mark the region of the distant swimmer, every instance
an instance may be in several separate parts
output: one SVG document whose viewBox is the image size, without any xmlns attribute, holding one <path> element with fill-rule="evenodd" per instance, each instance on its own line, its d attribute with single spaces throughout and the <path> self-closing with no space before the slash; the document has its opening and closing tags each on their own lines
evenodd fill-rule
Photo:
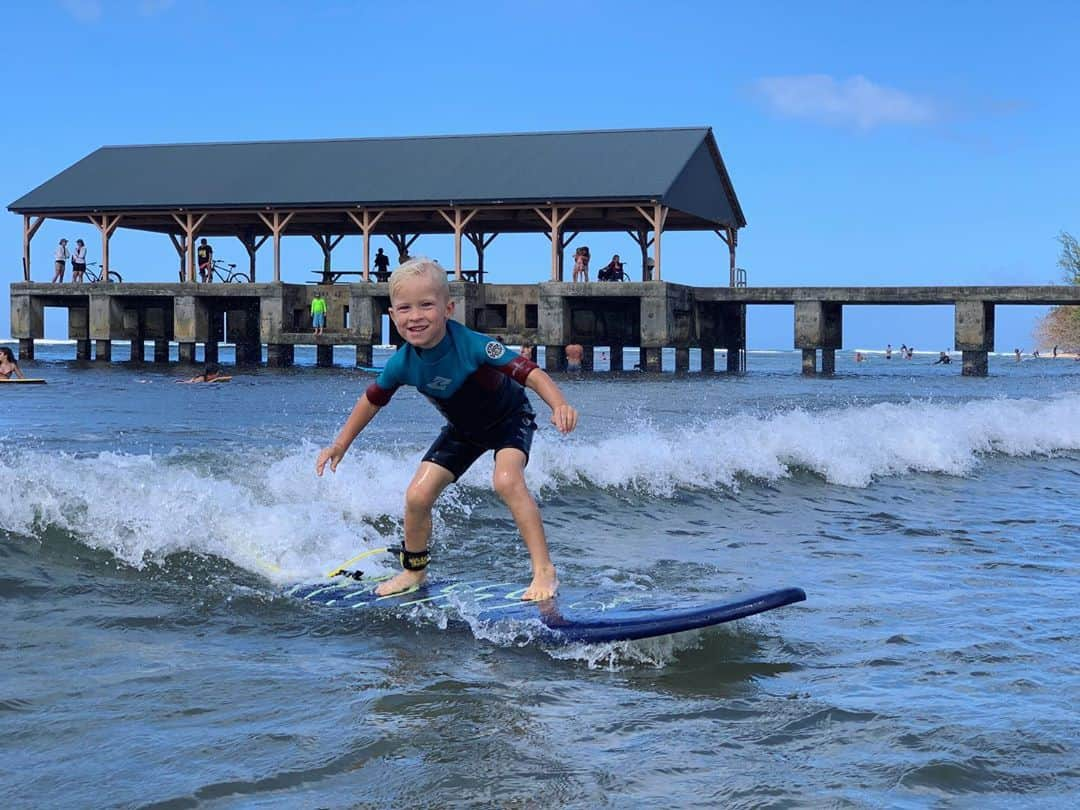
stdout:
<svg viewBox="0 0 1080 810">
<path fill-rule="evenodd" d="M 1015 361 L 1017 362 L 1021 362 L 1022 358 L 1022 354 L 1020 349 L 1016 348 L 1014 351 L 1015 355 Z"/>
<path fill-rule="evenodd" d="M 204 373 L 186 380 L 178 380 L 177 382 L 182 384 L 201 383 L 226 382 L 232 379 L 231 376 L 223 375 L 219 365 L 215 363 L 210 363 L 205 366 Z"/>
<path fill-rule="evenodd" d="M 865 358 L 861 351 L 856 351 L 855 356 L 855 362 L 860 363 L 864 362 Z"/>
<path fill-rule="evenodd" d="M 18 365 L 11 349 L 7 347 L 0 347 L 0 378 L 7 379 L 12 379 L 14 374 L 16 379 L 26 379 Z"/>
<path fill-rule="evenodd" d="M 567 371 L 574 372 L 578 372 L 582 370 L 582 363 L 584 352 L 583 347 L 579 344 L 574 343 L 566 346 L 565 351 L 567 366 Z"/>
<path fill-rule="evenodd" d="M 941 351 L 938 359 L 933 364 L 951 364 L 951 358 L 946 351 Z"/>
<path fill-rule="evenodd" d="M 885 360 L 892 360 L 892 348 L 891 344 L 887 344 L 885 351 Z"/>
</svg>

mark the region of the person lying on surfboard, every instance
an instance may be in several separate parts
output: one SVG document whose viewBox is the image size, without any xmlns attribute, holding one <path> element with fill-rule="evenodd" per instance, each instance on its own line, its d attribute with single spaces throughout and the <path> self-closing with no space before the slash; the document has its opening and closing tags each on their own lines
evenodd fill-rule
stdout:
<svg viewBox="0 0 1080 810">
<path fill-rule="evenodd" d="M 14 354 L 9 347 L 0 347 L 0 378 L 7 379 L 11 379 L 14 374 L 17 379 L 25 379 L 25 376 L 17 364 Z"/>
<path fill-rule="evenodd" d="M 431 510 L 438 496 L 488 450 L 495 452 L 494 487 L 511 512 L 531 557 L 533 580 L 521 597 L 527 601 L 553 598 L 558 587 L 557 574 L 549 554 L 539 508 L 526 486 L 524 474 L 536 426 L 535 416 L 524 388 L 534 390 L 552 410 L 551 421 L 563 434 L 574 431 L 579 417 L 553 380 L 532 361 L 507 348 L 502 342 L 469 329 L 450 319 L 454 311 L 444 268 L 427 258 L 415 258 L 399 266 L 389 278 L 390 317 L 406 341 L 362 395 L 333 443 L 319 452 L 315 472 L 321 477 L 328 462 L 333 473 L 355 439 L 402 385 L 414 386 L 433 403 L 448 421 L 424 457 L 405 494 L 404 540 L 397 552 L 404 570 L 378 587 L 377 594 L 386 595 L 410 589 L 424 583 L 429 558 L 428 545 L 432 528 Z"/>
<path fill-rule="evenodd" d="M 223 382 L 231 380 L 231 376 L 222 374 L 220 366 L 215 363 L 208 363 L 204 369 L 204 373 L 186 380 L 179 380 L 176 382 L 185 384 L 198 383 Z"/>
</svg>

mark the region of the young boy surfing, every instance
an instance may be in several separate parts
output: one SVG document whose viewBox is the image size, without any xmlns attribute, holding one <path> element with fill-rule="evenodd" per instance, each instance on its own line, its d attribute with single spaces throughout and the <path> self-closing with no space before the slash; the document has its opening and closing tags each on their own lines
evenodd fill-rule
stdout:
<svg viewBox="0 0 1080 810">
<path fill-rule="evenodd" d="M 429 259 L 415 258 L 398 267 L 389 278 L 390 316 L 406 343 L 388 362 L 375 381 L 361 396 L 333 443 L 319 452 L 315 472 L 321 477 L 328 462 L 334 472 L 353 441 L 402 385 L 413 385 L 436 406 L 448 422 L 427 451 L 405 494 L 404 541 L 399 555 L 404 570 L 377 588 L 378 595 L 392 594 L 418 586 L 425 580 L 434 503 L 443 490 L 460 477 L 485 451 L 495 451 L 494 489 L 508 506 L 530 554 L 533 578 L 522 599 L 539 601 L 554 596 L 558 586 L 556 571 L 549 554 L 539 508 L 526 486 L 524 472 L 536 427 L 535 416 L 523 386 L 535 391 L 552 410 L 551 421 L 562 434 L 576 428 L 577 413 L 551 378 L 530 360 L 506 348 L 501 342 L 473 331 L 450 319 L 454 311 L 444 269 Z"/>
</svg>

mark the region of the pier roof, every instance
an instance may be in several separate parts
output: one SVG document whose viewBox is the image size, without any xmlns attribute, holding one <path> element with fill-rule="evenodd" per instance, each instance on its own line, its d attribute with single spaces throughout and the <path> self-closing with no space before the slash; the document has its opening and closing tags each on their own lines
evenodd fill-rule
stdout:
<svg viewBox="0 0 1080 810">
<path fill-rule="evenodd" d="M 567 230 L 623 230 L 643 227 L 635 206 L 667 206 L 665 230 L 739 229 L 747 224 L 710 127 L 451 136 L 122 146 L 103 146 L 9 205 L 9 210 L 21 214 L 84 221 L 88 215 L 123 213 L 122 227 L 163 232 L 176 232 L 175 211 L 208 212 L 202 233 L 233 234 L 246 228 L 263 229 L 258 213 L 274 210 L 295 212 L 287 233 L 358 232 L 349 210 L 374 209 L 386 212 L 376 232 L 446 233 L 449 224 L 436 210 L 464 206 L 478 209 L 469 230 L 503 232 L 540 232 L 549 229 L 535 207 L 570 206 L 576 208 L 564 225 Z"/>
</svg>

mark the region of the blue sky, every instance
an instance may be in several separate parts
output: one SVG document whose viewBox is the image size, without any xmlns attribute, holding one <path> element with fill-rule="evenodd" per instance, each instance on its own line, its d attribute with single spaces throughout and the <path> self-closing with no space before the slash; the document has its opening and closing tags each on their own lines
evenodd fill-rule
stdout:
<svg viewBox="0 0 1080 810">
<path fill-rule="evenodd" d="M 712 126 L 749 224 L 740 234 L 739 260 L 753 285 L 1036 284 L 1059 280 L 1057 233 L 1080 233 L 1080 117 L 1077 31 L 1080 5 L 1064 2 L 851 3 L 699 2 L 323 3 L 140 0 L 61 0 L 5 9 L 0 87 L 6 124 L 0 131 L 0 201 L 7 204 L 103 144 L 380 136 L 695 125 Z M 952 308 L 849 308 L 845 310 L 845 348 L 907 343 L 935 351 L 952 345 Z M 664 240 L 665 279 L 692 284 L 727 284 L 727 248 L 713 234 L 673 234 Z M 111 243 L 112 263 L 128 280 L 171 280 L 178 260 L 166 238 L 118 230 Z M 550 253 L 543 235 L 498 237 L 487 253 L 494 280 L 522 283 L 545 279 Z M 750 308 L 750 346 L 789 348 L 792 342 L 791 308 Z M 34 239 L 35 278 L 47 273 L 52 250 L 60 236 L 86 238 L 93 261 L 101 243 L 92 227 L 48 222 Z M 1042 308 L 998 307 L 997 348 L 1031 347 L 1031 329 Z M 297 237 L 284 240 L 284 280 L 302 280 L 322 259 L 314 240 Z M 21 279 L 21 218 L 4 211 L 0 237 L 5 282 Z M 608 233 L 587 238 L 594 256 L 635 253 L 630 237 Z M 413 251 L 452 261 L 449 238 L 423 236 Z M 359 239 L 345 239 L 335 252 L 336 267 L 359 265 Z M 240 264 L 245 255 L 238 242 L 217 239 L 217 256 Z M 47 313 L 49 337 L 66 337 L 61 316 Z M 9 333 L 8 308 L 0 305 L 0 335 Z M 266 246 L 259 254 L 262 269 L 272 261 Z"/>
</svg>

